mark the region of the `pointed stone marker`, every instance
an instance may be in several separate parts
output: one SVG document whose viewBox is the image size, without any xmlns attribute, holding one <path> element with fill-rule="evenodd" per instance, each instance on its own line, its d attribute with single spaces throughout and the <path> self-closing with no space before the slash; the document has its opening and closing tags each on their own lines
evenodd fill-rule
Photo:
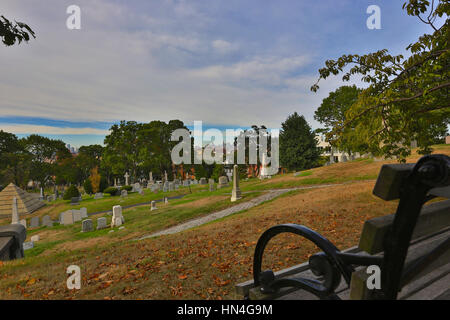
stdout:
<svg viewBox="0 0 450 320">
<path fill-rule="evenodd" d="M 234 202 L 240 199 L 241 199 L 241 192 L 239 186 L 238 165 L 234 165 L 233 170 L 233 186 L 232 193 L 231 202 Z"/>
<path fill-rule="evenodd" d="M 15 196 L 12 200 L 12 220 L 11 224 L 18 224 L 19 222 L 19 218 L 17 202 L 17 198 Z"/>
</svg>

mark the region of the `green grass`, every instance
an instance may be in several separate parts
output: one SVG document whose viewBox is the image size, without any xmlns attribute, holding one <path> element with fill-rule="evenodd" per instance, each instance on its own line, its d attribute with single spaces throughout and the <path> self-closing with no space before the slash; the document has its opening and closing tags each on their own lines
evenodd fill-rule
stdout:
<svg viewBox="0 0 450 320">
<path fill-rule="evenodd" d="M 304 171 L 299 173 L 294 177 L 303 177 L 312 175 L 314 173 L 311 171 Z"/>
<path fill-rule="evenodd" d="M 100 230 L 95 230 L 97 217 L 104 216 L 107 218 L 107 225 L 111 224 L 111 215 L 105 214 L 89 217 L 94 220 L 94 231 L 83 233 L 81 231 L 81 222 L 77 222 L 72 225 L 56 225 L 50 228 L 46 227 L 41 227 L 27 231 L 28 236 L 46 231 L 47 229 L 51 232 L 55 231 L 64 230 L 63 234 L 58 236 L 58 240 L 50 240 L 42 239 L 35 243 L 35 248 L 25 251 L 25 256 L 34 258 L 40 255 L 47 250 L 53 248 L 57 245 L 67 242 L 88 239 L 106 237 L 111 239 L 111 243 L 117 241 L 117 236 L 122 237 L 132 234 L 139 234 L 141 236 L 161 230 L 213 212 L 218 211 L 237 204 L 241 202 L 245 202 L 260 195 L 260 192 L 253 192 L 244 194 L 243 198 L 237 202 L 231 203 L 228 196 L 232 188 L 225 188 L 217 190 L 213 192 L 205 191 L 200 191 L 204 188 L 195 188 L 201 190 L 190 194 L 186 194 L 183 198 L 169 200 L 168 206 L 161 202 L 157 202 L 158 209 L 154 211 L 150 211 L 150 205 L 141 206 L 125 209 L 123 213 L 125 220 L 124 229 L 120 230 L 114 227 L 115 233 L 109 233 L 111 228 Z M 190 207 L 189 203 L 214 196 L 226 196 L 226 198 L 209 202 L 203 205 Z"/>
</svg>

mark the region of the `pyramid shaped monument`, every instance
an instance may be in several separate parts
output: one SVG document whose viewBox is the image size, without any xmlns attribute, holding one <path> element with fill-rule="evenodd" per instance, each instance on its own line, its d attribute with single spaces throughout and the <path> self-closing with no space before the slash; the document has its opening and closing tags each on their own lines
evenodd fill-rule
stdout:
<svg viewBox="0 0 450 320">
<path fill-rule="evenodd" d="M 13 198 L 17 199 L 18 214 L 20 215 L 29 214 L 40 208 L 46 204 L 29 193 L 26 192 L 12 183 L 11 183 L 0 192 L 0 215 L 11 215 L 12 209 Z"/>
</svg>

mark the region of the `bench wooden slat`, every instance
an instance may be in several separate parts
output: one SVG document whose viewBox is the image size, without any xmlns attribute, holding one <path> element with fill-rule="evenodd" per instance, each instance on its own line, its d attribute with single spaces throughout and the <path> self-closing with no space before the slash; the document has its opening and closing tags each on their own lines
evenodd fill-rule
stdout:
<svg viewBox="0 0 450 320">
<path fill-rule="evenodd" d="M 425 235 L 434 233 L 450 225 L 450 200 L 446 200 L 432 203 L 423 207 L 413 234 L 412 239 L 416 239 Z M 383 240 L 385 235 L 393 221 L 395 215 L 388 215 L 367 220 L 364 224 L 359 244 L 360 249 L 370 254 L 375 254 L 383 251 Z"/>
<path fill-rule="evenodd" d="M 437 270 L 443 266 L 450 267 L 450 251 L 448 250 L 442 255 L 436 259 L 421 272 L 414 277 L 402 290 L 399 296 L 400 298 L 408 293 L 408 292 L 421 289 L 421 279 Z M 405 265 L 417 258 L 422 256 L 430 250 L 450 237 L 450 229 L 447 229 L 445 232 L 439 233 L 432 237 L 428 237 L 424 240 L 410 245 Z M 370 299 L 373 291 L 368 289 L 366 282 L 369 276 L 366 272 L 366 268 L 357 271 L 352 274 L 350 289 L 350 299 L 355 300 Z M 442 276 L 440 274 L 433 275 L 438 278 Z M 450 270 L 441 271 L 447 274 Z M 434 282 L 430 280 L 428 279 L 427 282 Z"/>
</svg>

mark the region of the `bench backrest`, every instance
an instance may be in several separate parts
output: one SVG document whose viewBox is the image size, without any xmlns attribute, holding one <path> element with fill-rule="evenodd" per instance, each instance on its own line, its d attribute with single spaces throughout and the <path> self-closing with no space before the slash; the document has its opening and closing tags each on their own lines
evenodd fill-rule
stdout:
<svg viewBox="0 0 450 320">
<path fill-rule="evenodd" d="M 405 265 L 415 259 L 427 254 L 427 250 L 436 246 L 449 239 L 450 235 L 450 200 L 444 200 L 431 203 L 422 207 L 412 234 L 411 240 Z M 374 194 L 384 200 L 395 200 L 400 198 L 400 191 L 405 181 L 413 169 L 414 164 L 389 164 L 382 167 L 372 194 Z M 359 248 L 371 255 L 382 254 L 385 243 L 385 238 L 393 223 L 395 215 L 384 216 L 371 219 L 365 222 L 359 244 Z M 350 297 L 352 299 L 370 299 L 373 295 L 374 291 L 369 289 L 366 282 L 369 275 L 366 270 L 368 268 L 362 268 L 352 274 Z M 410 283 L 428 275 L 438 268 L 450 263 L 450 249 L 440 255 L 438 259 L 426 267 L 407 282 L 401 284 L 404 286 Z M 450 198 L 450 187 L 432 188 L 428 193 L 430 200 L 433 196 L 438 197 Z"/>
</svg>

